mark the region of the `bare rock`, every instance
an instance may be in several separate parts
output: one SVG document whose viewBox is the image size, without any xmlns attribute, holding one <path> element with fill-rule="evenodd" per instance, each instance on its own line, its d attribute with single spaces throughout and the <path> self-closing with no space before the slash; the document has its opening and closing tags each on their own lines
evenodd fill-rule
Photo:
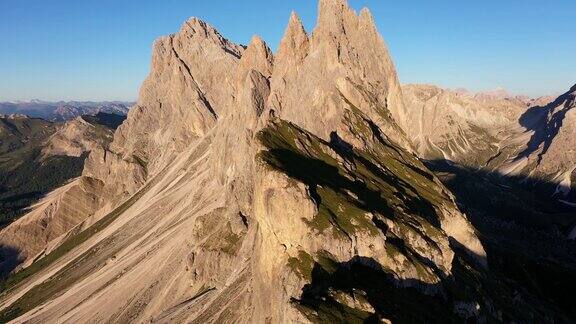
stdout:
<svg viewBox="0 0 576 324">
<path fill-rule="evenodd" d="M 113 130 L 102 126 L 92 124 L 88 122 L 81 117 L 75 119 L 63 124 L 57 129 L 56 133 L 52 135 L 42 149 L 42 154 L 44 158 L 51 156 L 61 155 L 79 157 L 86 153 L 98 148 L 106 148 L 111 141 L 113 136 Z"/>
</svg>

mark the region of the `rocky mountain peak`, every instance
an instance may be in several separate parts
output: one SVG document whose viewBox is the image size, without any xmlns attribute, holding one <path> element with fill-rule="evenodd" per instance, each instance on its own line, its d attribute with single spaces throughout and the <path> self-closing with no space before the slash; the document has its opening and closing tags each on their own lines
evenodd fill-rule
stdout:
<svg viewBox="0 0 576 324">
<path fill-rule="evenodd" d="M 186 35 L 191 39 L 202 40 L 206 40 L 220 46 L 224 49 L 228 50 L 232 54 L 240 58 L 242 51 L 241 47 L 231 42 L 222 36 L 214 27 L 198 18 L 192 17 L 183 24 L 181 28 L 180 33 Z"/>
<path fill-rule="evenodd" d="M 204 37 L 208 37 L 208 35 L 219 35 L 218 31 L 207 23 L 197 17 L 191 17 L 183 24 L 181 29 L 182 31 L 189 30 L 193 34 L 199 34 Z"/>
<path fill-rule="evenodd" d="M 259 36 L 255 35 L 252 38 L 250 43 L 243 54 L 241 59 L 240 59 L 238 75 L 241 81 L 244 79 L 247 73 L 251 70 L 255 70 L 268 78 L 272 73 L 274 61 L 274 55 L 263 39 Z"/>
<path fill-rule="evenodd" d="M 277 57 L 271 87 L 270 106 L 283 118 L 303 126 L 325 139 L 329 139 L 330 133 L 341 127 L 342 114 L 350 106 L 356 107 L 375 121 L 377 125 L 398 140 L 405 147 L 409 147 L 401 128 L 404 117 L 404 110 L 400 86 L 396 72 L 384 41 L 377 31 L 370 13 L 365 10 L 358 16 L 349 6 L 346 1 L 336 0 L 321 0 L 319 4 L 319 16 L 317 25 L 309 39 L 296 14 L 292 16 Z"/>
<path fill-rule="evenodd" d="M 287 27 L 285 35 L 306 35 L 306 32 L 303 26 L 303 24 L 300 17 L 299 16 L 296 11 L 292 11 L 290 15 L 288 27 Z"/>
<path fill-rule="evenodd" d="M 351 11 L 351 10 L 346 0 L 320 0 L 318 8 L 318 27 L 328 29 L 334 28 L 341 24 L 345 14 Z"/>
<path fill-rule="evenodd" d="M 375 24 L 374 18 L 369 8 L 365 7 L 360 11 L 360 20 L 366 24 L 370 24 L 374 26 Z"/>
<path fill-rule="evenodd" d="M 374 18 L 368 8 L 363 8 L 358 15 L 348 4 L 346 0 L 324 0 L 319 2 L 319 13 L 317 27 L 314 33 L 317 34 L 328 34 L 334 37 L 347 36 L 351 31 L 353 34 L 355 29 L 360 29 L 371 34 L 377 33 L 377 30 Z"/>
<path fill-rule="evenodd" d="M 281 66 L 284 62 L 293 60 L 298 62 L 304 59 L 308 55 L 309 43 L 308 36 L 303 26 L 302 21 L 294 10 L 291 14 L 288 26 L 286 29 L 283 39 L 281 40 L 277 54 L 277 60 Z"/>
</svg>

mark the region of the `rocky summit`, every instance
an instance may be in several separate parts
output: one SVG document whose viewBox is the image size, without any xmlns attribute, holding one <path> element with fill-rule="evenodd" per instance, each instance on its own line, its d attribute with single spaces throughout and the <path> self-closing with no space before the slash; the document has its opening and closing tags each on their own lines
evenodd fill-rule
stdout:
<svg viewBox="0 0 576 324">
<path fill-rule="evenodd" d="M 82 121 L 69 125 L 53 136 L 43 154 L 90 152 L 81 176 L 49 194 L 6 230 L 19 239 L 27 234 L 42 239 L 5 241 L 0 248 L 11 252 L 18 268 L 1 282 L 0 322 L 182 322 L 205 323 L 372 322 L 543 322 L 570 321 L 575 315 L 553 295 L 509 274 L 504 253 L 504 243 L 498 244 L 473 221 L 479 213 L 464 214 L 462 192 L 455 190 L 449 172 L 432 163 L 444 158 L 451 165 L 497 171 L 516 161 L 535 160 L 542 175 L 562 173 L 562 194 L 576 159 L 560 149 L 572 138 L 569 131 L 558 131 L 559 143 L 539 134 L 555 132 L 559 119 L 569 119 L 575 98 L 570 93 L 543 108 L 499 97 L 472 97 L 431 86 L 401 86 L 392 59 L 368 9 L 355 13 L 344 0 L 320 0 L 317 26 L 307 34 L 297 14 L 293 12 L 276 54 L 256 35 L 247 47 L 232 43 L 207 23 L 192 17 L 176 33 L 159 39 L 154 44 L 151 72 L 140 89 L 140 97 L 107 146 L 66 140 L 77 137 Z M 515 148 L 493 168 L 488 168 L 510 142 Z M 506 135 L 502 131 L 519 120 L 527 120 Z M 558 268 L 570 272 L 571 258 Z M 536 118 L 546 120 L 546 126 L 530 122 Z"/>
</svg>

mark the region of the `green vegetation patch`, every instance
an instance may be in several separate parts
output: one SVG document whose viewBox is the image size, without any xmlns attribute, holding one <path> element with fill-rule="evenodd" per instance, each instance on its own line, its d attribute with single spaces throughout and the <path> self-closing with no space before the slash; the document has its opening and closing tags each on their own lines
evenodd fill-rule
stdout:
<svg viewBox="0 0 576 324">
<path fill-rule="evenodd" d="M 439 318 L 449 323 L 462 321 L 453 312 L 455 299 L 451 299 L 452 295 L 442 297 L 434 294 L 440 291 L 467 291 L 471 287 L 453 288 L 456 284 L 429 259 L 419 252 L 422 247 L 411 246 L 411 238 L 418 236 L 432 249 L 440 250 L 437 241 L 446 236 L 440 228 L 440 207 L 453 204 L 446 190 L 420 160 L 391 141 L 355 107 L 351 107 L 344 118 L 350 133 L 366 144 L 360 148 L 352 146 L 333 132 L 330 141 L 325 141 L 286 121 L 276 120 L 257 135 L 266 149 L 258 157 L 268 166 L 307 186 L 309 195 L 319 210 L 312 220 L 304 220 L 309 227 L 319 232 L 332 231 L 334 236 L 349 237 L 361 231 L 375 235 L 386 234 L 386 250 L 391 257 L 402 255 L 410 267 L 417 272 L 419 279 L 401 280 L 389 269 L 368 258 L 356 257 L 346 262 L 338 262 L 325 251 L 312 256 L 303 251 L 288 260 L 288 265 L 295 274 L 309 282 L 303 289 L 300 298 L 291 301 L 312 322 L 376 322 L 386 319 L 399 322 L 433 322 Z M 352 301 L 358 292 L 371 307 L 356 307 Z M 393 233 L 386 225 L 388 221 L 395 223 Z M 429 284 L 438 280 L 442 281 L 437 284 Z"/>
<path fill-rule="evenodd" d="M 311 280 L 311 276 L 314 263 L 314 259 L 310 255 L 304 251 L 298 251 L 298 257 L 290 257 L 288 260 L 288 264 L 289 268 L 301 278 L 308 279 L 306 280 Z"/>
<path fill-rule="evenodd" d="M 436 206 L 445 203 L 448 198 L 421 162 L 383 138 L 375 142 L 370 151 L 356 149 L 339 138 L 334 132 L 331 141 L 327 142 L 286 121 L 277 120 L 258 134 L 258 138 L 267 149 L 259 154 L 260 159 L 274 169 L 285 173 L 290 177 L 307 185 L 310 196 L 317 205 L 318 212 L 313 219 L 306 222 L 311 228 L 320 232 L 331 230 L 335 236 L 349 237 L 361 230 L 375 236 L 382 230 L 374 220 L 376 215 L 396 221 L 408 227 L 413 227 L 415 232 L 426 235 L 429 230 L 433 236 L 441 235 L 439 215 Z M 351 112 L 353 129 L 375 133 L 374 126 Z"/>
<path fill-rule="evenodd" d="M 125 121 L 127 117 L 123 115 L 112 114 L 100 112 L 95 115 L 86 115 L 82 116 L 82 119 L 96 126 L 103 126 L 107 129 L 114 130 L 116 129 Z"/>
</svg>

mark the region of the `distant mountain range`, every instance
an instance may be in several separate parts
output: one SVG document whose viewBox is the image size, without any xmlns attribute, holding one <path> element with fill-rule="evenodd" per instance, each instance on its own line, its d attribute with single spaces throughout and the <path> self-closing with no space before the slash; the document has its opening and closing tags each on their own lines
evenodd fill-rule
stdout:
<svg viewBox="0 0 576 324">
<path fill-rule="evenodd" d="M 111 114 L 126 115 L 130 107 L 134 104 L 133 102 L 107 101 L 101 102 L 79 101 L 68 101 L 50 102 L 38 100 L 34 100 L 27 102 L 0 102 L 0 114 L 10 115 L 11 114 L 20 114 L 35 118 L 41 118 L 50 121 L 64 121 L 71 120 L 79 116 L 86 115 L 95 115 L 101 112 Z"/>
</svg>

